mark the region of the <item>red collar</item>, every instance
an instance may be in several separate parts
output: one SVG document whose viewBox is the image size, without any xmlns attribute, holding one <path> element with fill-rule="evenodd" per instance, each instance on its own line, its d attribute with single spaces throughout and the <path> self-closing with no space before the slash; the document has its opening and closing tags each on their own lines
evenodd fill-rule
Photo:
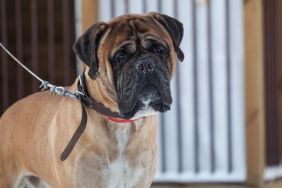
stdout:
<svg viewBox="0 0 282 188">
<path fill-rule="evenodd" d="M 108 116 L 107 115 L 107 119 L 114 122 L 119 123 L 131 123 L 142 118 L 142 119 L 145 117 L 141 117 L 136 119 L 126 119 L 116 118 Z"/>
</svg>

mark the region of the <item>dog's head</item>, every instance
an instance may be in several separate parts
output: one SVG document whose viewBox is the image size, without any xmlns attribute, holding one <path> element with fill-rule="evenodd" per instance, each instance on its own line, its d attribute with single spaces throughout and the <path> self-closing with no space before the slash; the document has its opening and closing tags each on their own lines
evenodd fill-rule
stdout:
<svg viewBox="0 0 282 188">
<path fill-rule="evenodd" d="M 114 87 L 117 97 L 117 103 L 120 114 L 127 118 L 131 118 L 138 112 L 158 111 L 163 112 L 167 111 L 170 107 L 172 100 L 170 89 L 170 81 L 174 72 L 177 58 L 181 61 L 184 59 L 184 55 L 179 46 L 183 36 L 183 26 L 179 21 L 169 16 L 157 13 L 151 13 L 144 15 L 130 14 L 117 17 L 106 23 L 102 22 L 97 23 L 90 27 L 76 42 L 74 46 L 74 50 L 83 62 L 88 66 L 87 71 L 88 75 L 94 80 L 100 79 L 107 80 L 106 86 L 109 90 Z"/>
</svg>

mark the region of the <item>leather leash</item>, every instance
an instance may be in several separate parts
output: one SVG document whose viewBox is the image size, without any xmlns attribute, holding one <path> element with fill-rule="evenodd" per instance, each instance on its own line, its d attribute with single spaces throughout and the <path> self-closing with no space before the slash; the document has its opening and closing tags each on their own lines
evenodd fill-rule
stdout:
<svg viewBox="0 0 282 188">
<path fill-rule="evenodd" d="M 82 116 L 81 121 L 77 129 L 72 137 L 66 147 L 62 153 L 60 157 L 61 161 L 62 161 L 66 160 L 72 151 L 74 147 L 78 141 L 80 137 L 84 131 L 86 127 L 87 123 L 87 114 L 83 103 L 82 100 L 80 100 L 82 112 Z"/>
</svg>

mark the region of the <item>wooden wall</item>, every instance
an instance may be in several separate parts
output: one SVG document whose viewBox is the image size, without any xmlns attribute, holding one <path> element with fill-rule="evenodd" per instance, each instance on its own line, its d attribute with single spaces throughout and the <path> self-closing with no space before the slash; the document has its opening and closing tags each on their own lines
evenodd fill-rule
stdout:
<svg viewBox="0 0 282 188">
<path fill-rule="evenodd" d="M 247 162 L 247 184 L 256 186 L 257 187 L 261 187 L 263 184 L 264 163 L 265 159 L 264 152 L 264 93 L 263 58 L 263 23 L 262 0 L 245 0 L 244 10 L 245 32 L 245 86 L 246 120 Z"/>
</svg>

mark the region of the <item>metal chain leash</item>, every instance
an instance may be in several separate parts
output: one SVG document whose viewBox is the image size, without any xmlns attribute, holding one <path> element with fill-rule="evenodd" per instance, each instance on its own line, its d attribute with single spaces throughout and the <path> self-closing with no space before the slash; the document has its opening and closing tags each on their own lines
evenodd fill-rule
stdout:
<svg viewBox="0 0 282 188">
<path fill-rule="evenodd" d="M 42 79 L 34 73 L 18 60 L 0 41 L 0 46 L 10 57 L 24 69 L 34 77 L 41 82 L 40 86 L 38 87 L 42 90 L 40 91 L 51 90 L 49 91 L 53 94 L 56 94 L 61 96 L 65 96 L 77 99 L 81 99 L 79 98 L 84 94 L 79 91 L 73 92 L 72 92 L 68 90 L 61 86 L 57 86 L 49 83 L 49 82 Z M 79 76 L 79 80 L 81 80 L 80 78 Z"/>
</svg>

